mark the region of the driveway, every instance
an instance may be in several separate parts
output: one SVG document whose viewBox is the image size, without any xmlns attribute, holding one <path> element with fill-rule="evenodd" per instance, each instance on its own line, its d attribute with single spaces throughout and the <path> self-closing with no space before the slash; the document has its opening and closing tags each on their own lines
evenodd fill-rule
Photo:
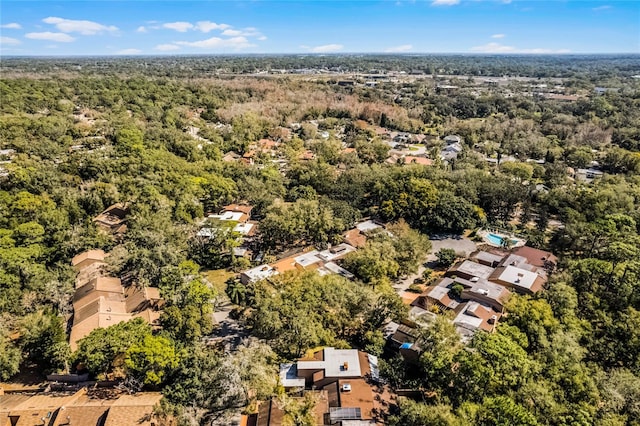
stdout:
<svg viewBox="0 0 640 426">
<path fill-rule="evenodd" d="M 226 297 L 217 304 L 216 309 L 213 315 L 218 327 L 214 330 L 212 334 L 204 339 L 210 344 L 222 344 L 227 351 L 234 352 L 249 335 L 248 331 L 237 321 L 233 319 L 229 316 L 230 311 L 235 307 Z"/>
<path fill-rule="evenodd" d="M 445 248 L 453 249 L 456 253 L 463 254 L 466 258 L 477 249 L 476 243 L 465 237 L 457 235 L 444 235 L 440 234 L 438 235 L 434 235 L 430 237 L 432 246 L 431 254 L 428 260 L 437 260 L 436 254 L 440 249 Z"/>
<path fill-rule="evenodd" d="M 393 285 L 400 297 L 406 301 L 411 299 L 415 299 L 419 294 L 407 291 L 410 285 L 413 284 L 416 278 L 421 277 L 426 268 L 425 265 L 433 267 L 432 268 L 436 266 L 437 258 L 434 254 L 442 248 L 450 248 L 466 257 L 477 249 L 476 243 L 469 239 L 460 235 L 441 234 L 430 236 L 432 248 L 430 253 L 426 257 L 419 267 L 417 273 L 408 275 L 406 279 L 398 279 Z"/>
</svg>

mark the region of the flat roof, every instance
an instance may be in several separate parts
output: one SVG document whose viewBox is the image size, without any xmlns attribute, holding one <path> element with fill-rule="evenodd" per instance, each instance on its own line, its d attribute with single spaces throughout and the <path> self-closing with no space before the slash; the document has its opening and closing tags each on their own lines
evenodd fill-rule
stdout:
<svg viewBox="0 0 640 426">
<path fill-rule="evenodd" d="M 487 262 L 495 263 L 499 263 L 503 260 L 504 256 L 484 251 L 480 251 L 473 256 L 473 258 Z"/>
<path fill-rule="evenodd" d="M 256 281 L 278 274 L 278 271 L 273 268 L 270 265 L 264 264 L 256 267 L 243 272 L 243 274 L 247 276 L 252 280 Z"/>
<path fill-rule="evenodd" d="M 454 272 L 456 271 L 477 277 L 481 278 L 488 279 L 494 271 L 494 268 L 474 262 L 469 260 L 465 260 L 460 264 L 452 269 L 451 271 Z"/>
<path fill-rule="evenodd" d="M 467 313 L 467 310 L 473 310 L 477 304 L 477 302 L 469 302 L 465 308 L 461 310 L 454 320 L 454 324 L 459 325 L 465 326 L 469 326 L 474 329 L 478 328 L 482 325 L 483 319 Z"/>
<path fill-rule="evenodd" d="M 233 229 L 234 232 L 237 232 L 242 234 L 245 235 L 249 234 L 255 226 L 255 224 L 251 223 L 238 223 Z"/>
<path fill-rule="evenodd" d="M 305 379 L 298 376 L 297 367 L 295 363 L 288 363 L 284 364 L 280 364 L 280 372 L 279 374 L 281 383 L 285 388 L 290 387 L 305 387 Z"/>
<path fill-rule="evenodd" d="M 340 275 L 348 279 L 352 279 L 355 278 L 355 275 L 333 262 L 328 262 L 321 268 L 317 270 L 320 275 L 325 275 L 331 273 Z"/>
<path fill-rule="evenodd" d="M 356 251 L 356 248 L 346 243 L 342 243 L 322 251 L 316 255 L 325 262 L 334 260 L 345 256 L 349 253 Z"/>
<path fill-rule="evenodd" d="M 322 261 L 322 259 L 318 257 L 319 252 L 316 250 L 312 250 L 312 251 L 299 255 L 294 258 L 295 262 L 304 267 L 317 263 Z"/>
<path fill-rule="evenodd" d="M 370 220 L 368 220 L 363 222 L 356 224 L 356 228 L 359 230 L 364 232 L 376 229 L 381 228 L 381 226 Z"/>
<path fill-rule="evenodd" d="M 298 370 L 324 370 L 326 377 L 342 377 L 346 378 L 353 377 L 362 377 L 362 372 L 359 357 L 358 350 L 354 349 L 337 349 L 330 347 L 323 349 L 323 360 L 298 361 L 297 366 Z"/>
<path fill-rule="evenodd" d="M 223 221 L 240 221 L 245 213 L 239 212 L 225 211 L 218 215 L 209 215 L 208 218 L 211 219 L 217 219 Z"/>
<path fill-rule="evenodd" d="M 500 275 L 496 278 L 501 281 L 507 282 L 517 287 L 523 287 L 521 288 L 531 289 L 535 281 L 538 277 L 538 274 L 513 266 L 506 266 Z"/>
</svg>

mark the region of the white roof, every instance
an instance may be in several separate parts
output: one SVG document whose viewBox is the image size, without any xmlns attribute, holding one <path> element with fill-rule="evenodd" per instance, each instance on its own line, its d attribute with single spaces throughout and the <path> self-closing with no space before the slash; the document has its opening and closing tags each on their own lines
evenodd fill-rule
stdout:
<svg viewBox="0 0 640 426">
<path fill-rule="evenodd" d="M 359 358 L 358 350 L 354 349 L 337 349 L 328 347 L 323 350 L 324 358 L 321 362 L 316 360 L 310 361 L 298 361 L 297 366 L 297 370 L 324 370 L 325 377 L 335 377 L 339 378 L 360 377 L 362 376 Z M 343 366 L 348 365 L 346 369 Z"/>
<path fill-rule="evenodd" d="M 217 219 L 223 221 L 239 221 L 241 217 L 244 213 L 240 212 L 236 212 L 226 211 L 221 214 L 217 215 L 209 215 L 208 218 L 211 219 Z"/>
<path fill-rule="evenodd" d="M 466 328 L 471 328 L 475 329 L 479 328 L 482 323 L 482 319 L 472 315 L 467 314 L 467 310 L 472 310 L 480 305 L 476 302 L 468 302 L 466 306 L 460 312 L 456 317 L 453 322 L 457 325 L 462 326 Z"/>
<path fill-rule="evenodd" d="M 238 223 L 233 229 L 234 232 L 237 232 L 246 235 L 252 230 L 255 225 L 251 223 Z"/>
<path fill-rule="evenodd" d="M 342 257 L 351 252 L 356 251 L 354 247 L 346 243 L 342 243 L 333 247 L 330 249 L 324 250 L 318 253 L 317 256 L 324 261 L 328 262 L 340 257 Z"/>
<path fill-rule="evenodd" d="M 507 282 L 517 287 L 531 289 L 535 281 L 538 276 L 536 273 L 529 271 L 513 266 L 507 266 L 497 279 L 501 281 Z"/>
<path fill-rule="evenodd" d="M 367 231 L 377 229 L 382 227 L 370 220 L 367 220 L 367 221 L 359 223 L 356 226 L 357 229 L 361 231 Z"/>
<path fill-rule="evenodd" d="M 197 234 L 198 237 L 205 237 L 210 238 L 214 236 L 215 235 L 215 231 L 211 228 L 206 227 L 201 229 L 200 229 Z"/>
<path fill-rule="evenodd" d="M 469 260 L 466 260 L 456 267 L 456 271 L 481 278 L 488 279 L 495 269 Z"/>
<path fill-rule="evenodd" d="M 296 262 L 303 267 L 305 267 L 322 261 L 322 259 L 318 257 L 319 252 L 316 250 L 308 252 L 294 258 L 295 262 Z"/>
<path fill-rule="evenodd" d="M 266 264 L 261 265 L 243 272 L 243 274 L 249 277 L 251 281 L 258 281 L 269 277 L 278 274 L 278 271 Z"/>
<path fill-rule="evenodd" d="M 285 388 L 290 387 L 305 387 L 305 379 L 298 377 L 296 364 L 287 363 L 289 364 L 280 364 L 280 372 L 279 374 L 281 383 Z"/>
<path fill-rule="evenodd" d="M 248 251 L 249 250 L 245 247 L 235 247 L 234 249 L 233 247 L 233 252 L 234 256 L 244 256 Z"/>
<path fill-rule="evenodd" d="M 427 295 L 430 297 L 439 301 L 446 295 L 449 293 L 450 289 L 445 286 L 438 285 L 432 288 Z M 455 309 L 460 303 L 452 299 L 447 307 L 451 309 Z"/>
<path fill-rule="evenodd" d="M 317 270 L 320 275 L 325 275 L 333 273 L 333 274 L 337 274 L 349 279 L 353 279 L 355 277 L 352 273 L 333 262 L 328 262 L 322 267 Z"/>
</svg>

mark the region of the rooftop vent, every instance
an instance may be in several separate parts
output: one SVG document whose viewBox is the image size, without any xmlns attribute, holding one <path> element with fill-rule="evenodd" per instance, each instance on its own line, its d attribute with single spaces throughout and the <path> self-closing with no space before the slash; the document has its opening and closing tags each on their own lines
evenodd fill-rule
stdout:
<svg viewBox="0 0 640 426">
<path fill-rule="evenodd" d="M 350 392 L 351 390 L 351 385 L 348 383 L 344 383 L 341 388 L 343 392 Z"/>
<path fill-rule="evenodd" d="M 343 364 L 343 371 L 348 371 L 348 369 L 349 365 L 348 362 L 345 361 Z"/>
</svg>

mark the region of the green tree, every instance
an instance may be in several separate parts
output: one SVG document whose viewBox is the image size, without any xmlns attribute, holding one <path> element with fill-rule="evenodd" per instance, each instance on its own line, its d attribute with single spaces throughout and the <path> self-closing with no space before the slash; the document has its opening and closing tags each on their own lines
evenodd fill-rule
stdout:
<svg viewBox="0 0 640 426">
<path fill-rule="evenodd" d="M 454 249 L 448 248 L 441 248 L 437 253 L 436 251 L 436 256 L 438 259 L 438 264 L 444 267 L 448 267 L 452 265 L 458 257 Z"/>
<path fill-rule="evenodd" d="M 124 358 L 129 348 L 151 335 L 151 330 L 148 324 L 142 318 L 137 318 L 130 321 L 124 322 L 105 328 L 99 328 L 92 331 L 89 335 L 78 342 L 78 348 L 74 355 L 75 362 L 80 363 L 89 371 L 94 374 L 105 374 L 124 367 Z"/>
<path fill-rule="evenodd" d="M 179 366 L 181 355 L 176 349 L 174 343 L 166 337 L 162 336 L 158 336 L 146 335 L 140 342 L 134 344 L 128 348 L 125 354 L 125 366 L 128 374 L 139 380 L 145 385 L 149 385 L 153 386 L 162 384 L 171 373 L 174 370 Z"/>
<path fill-rule="evenodd" d="M 475 424 L 482 426 L 509 426 L 513 425 L 532 426 L 539 424 L 534 415 L 507 396 L 496 396 L 498 397 L 486 398 L 480 406 L 477 412 L 477 418 Z"/>
</svg>

